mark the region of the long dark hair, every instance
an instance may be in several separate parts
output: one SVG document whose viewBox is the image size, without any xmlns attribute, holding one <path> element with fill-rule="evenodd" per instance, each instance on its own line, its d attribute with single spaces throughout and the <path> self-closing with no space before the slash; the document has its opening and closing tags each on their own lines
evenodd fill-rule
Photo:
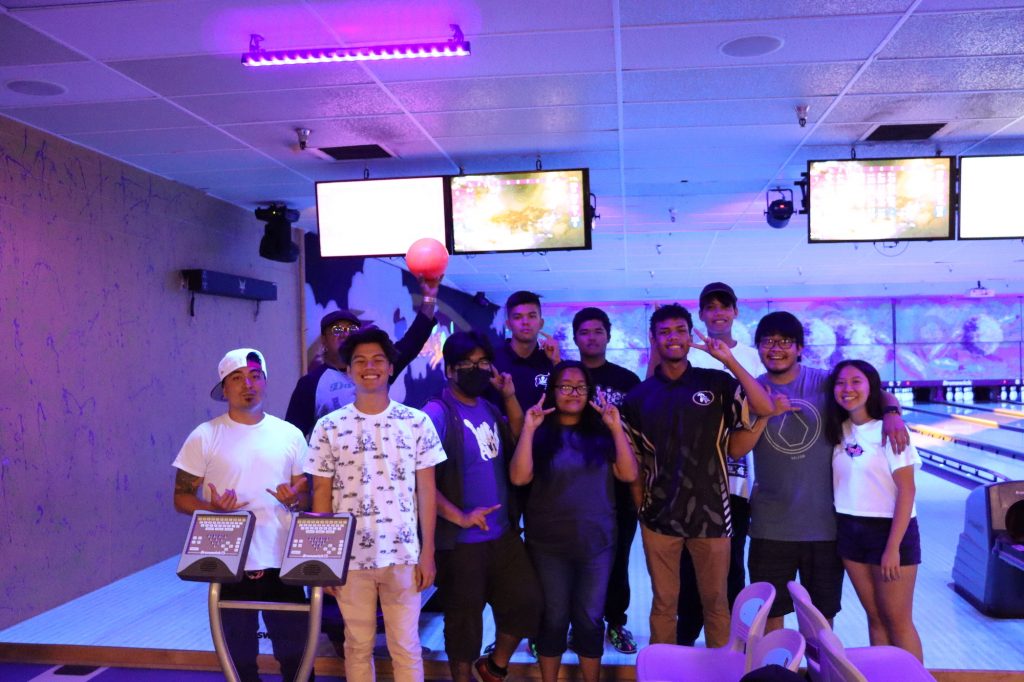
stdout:
<svg viewBox="0 0 1024 682">
<path fill-rule="evenodd" d="M 883 415 L 883 405 L 880 375 L 870 363 L 857 359 L 847 359 L 839 362 L 833 369 L 829 376 L 827 384 L 828 396 L 825 413 L 825 434 L 828 442 L 834 445 L 840 444 L 843 436 L 842 425 L 849 417 L 849 411 L 842 407 L 835 398 L 834 390 L 838 376 L 841 370 L 848 366 L 852 366 L 862 372 L 868 380 L 869 392 L 865 407 L 869 416 L 873 419 L 881 419 Z"/>
<path fill-rule="evenodd" d="M 600 413 L 586 405 L 576 425 L 566 427 L 558 422 L 558 410 L 550 414 L 534 434 L 534 463 L 540 469 L 547 468 L 555 454 L 561 447 L 563 430 L 569 430 L 575 446 L 584 453 L 588 464 L 607 462 L 612 443 L 610 432 L 603 422 Z M 545 394 L 545 406 L 550 407 L 556 405 L 557 386 L 562 383 L 562 378 L 568 369 L 578 369 L 583 375 L 587 385 L 587 402 L 595 400 L 596 387 L 588 368 L 580 362 L 566 359 L 555 366 L 549 376 Z"/>
</svg>

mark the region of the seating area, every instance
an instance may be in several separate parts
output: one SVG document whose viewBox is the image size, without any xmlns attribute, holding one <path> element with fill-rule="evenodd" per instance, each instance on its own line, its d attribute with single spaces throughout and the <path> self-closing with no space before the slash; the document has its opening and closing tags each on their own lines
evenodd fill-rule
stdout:
<svg viewBox="0 0 1024 682">
<path fill-rule="evenodd" d="M 902 682 L 934 681 L 935 679 L 916 658 L 905 650 L 890 646 L 875 646 L 846 648 L 832 630 L 827 620 L 811 602 L 809 594 L 798 582 L 789 582 L 788 587 L 796 612 L 799 630 L 781 629 L 765 634 L 765 626 L 776 595 L 774 587 L 767 583 L 752 583 L 739 594 L 733 608 L 729 642 L 725 647 L 714 649 L 663 644 L 653 644 L 641 650 L 637 659 L 636 679 L 640 682 L 733 682 L 758 677 L 755 671 L 770 666 L 777 666 L 796 673 L 805 659 L 808 674 L 812 682 L 874 682 L 898 679 Z"/>
</svg>

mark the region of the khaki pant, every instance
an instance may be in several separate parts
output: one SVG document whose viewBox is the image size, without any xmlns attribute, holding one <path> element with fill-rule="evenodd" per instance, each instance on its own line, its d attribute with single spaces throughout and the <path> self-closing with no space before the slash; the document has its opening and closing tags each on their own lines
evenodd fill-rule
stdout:
<svg viewBox="0 0 1024 682">
<path fill-rule="evenodd" d="M 346 584 L 338 589 L 337 597 L 345 628 L 345 677 L 348 682 L 372 682 L 375 678 L 373 652 L 377 629 L 377 602 L 379 597 L 384 619 L 387 646 L 392 659 L 394 682 L 423 682 L 424 672 L 418 627 L 421 607 L 421 595 L 415 586 L 415 566 L 409 565 L 375 569 L 353 570 L 348 571 Z"/>
<path fill-rule="evenodd" d="M 650 617 L 651 643 L 676 643 L 676 626 L 680 585 L 680 558 L 684 545 L 690 552 L 696 573 L 697 587 L 703 608 L 706 645 L 710 648 L 725 646 L 729 639 L 730 619 L 727 591 L 727 579 L 730 563 L 730 538 L 685 538 L 666 535 L 650 530 L 641 523 L 641 532 L 646 561 L 652 584 L 652 603 Z"/>
</svg>

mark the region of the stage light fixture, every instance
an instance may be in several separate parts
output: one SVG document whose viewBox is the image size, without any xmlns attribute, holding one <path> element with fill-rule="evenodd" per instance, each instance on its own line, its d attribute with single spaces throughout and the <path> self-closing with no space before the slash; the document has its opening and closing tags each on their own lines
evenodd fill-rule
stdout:
<svg viewBox="0 0 1024 682">
<path fill-rule="evenodd" d="M 250 36 L 249 51 L 242 54 L 241 61 L 244 66 L 276 66 L 296 64 L 365 61 L 467 56 L 471 54 L 470 45 L 457 24 L 451 24 L 452 37 L 446 42 L 395 44 L 385 44 L 355 47 L 342 47 L 270 51 L 261 49 L 260 42 L 265 39 L 256 33 Z"/>
<path fill-rule="evenodd" d="M 268 207 L 255 209 L 254 213 L 257 219 L 266 222 L 264 236 L 261 241 L 259 249 L 260 256 L 273 261 L 289 263 L 296 262 L 298 258 L 299 248 L 291 239 L 291 233 L 292 223 L 299 219 L 299 212 L 293 209 L 289 209 L 282 204 L 272 204 Z"/>
<path fill-rule="evenodd" d="M 766 203 L 767 207 L 765 213 L 767 222 L 772 228 L 781 229 L 787 225 L 794 212 L 793 194 L 792 190 L 778 187 L 769 190 L 766 194 Z M 773 200 L 771 199 L 773 193 L 779 196 Z"/>
</svg>

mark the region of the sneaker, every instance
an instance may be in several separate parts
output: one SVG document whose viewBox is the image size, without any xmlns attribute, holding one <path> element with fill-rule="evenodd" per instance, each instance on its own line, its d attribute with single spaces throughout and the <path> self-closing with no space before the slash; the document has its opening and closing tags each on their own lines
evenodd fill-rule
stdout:
<svg viewBox="0 0 1024 682">
<path fill-rule="evenodd" d="M 495 670 L 489 655 L 485 655 L 478 658 L 474 663 L 472 669 L 472 676 L 478 682 L 503 682 L 507 677 L 507 671 L 503 674 Z"/>
<path fill-rule="evenodd" d="M 626 654 L 633 654 L 637 653 L 637 645 L 631 632 L 623 626 L 617 626 L 609 625 L 607 631 L 607 639 L 618 652 Z"/>
<path fill-rule="evenodd" d="M 531 639 L 528 642 L 528 652 L 534 659 L 538 659 L 538 653 L 537 646 L 535 641 Z"/>
</svg>

